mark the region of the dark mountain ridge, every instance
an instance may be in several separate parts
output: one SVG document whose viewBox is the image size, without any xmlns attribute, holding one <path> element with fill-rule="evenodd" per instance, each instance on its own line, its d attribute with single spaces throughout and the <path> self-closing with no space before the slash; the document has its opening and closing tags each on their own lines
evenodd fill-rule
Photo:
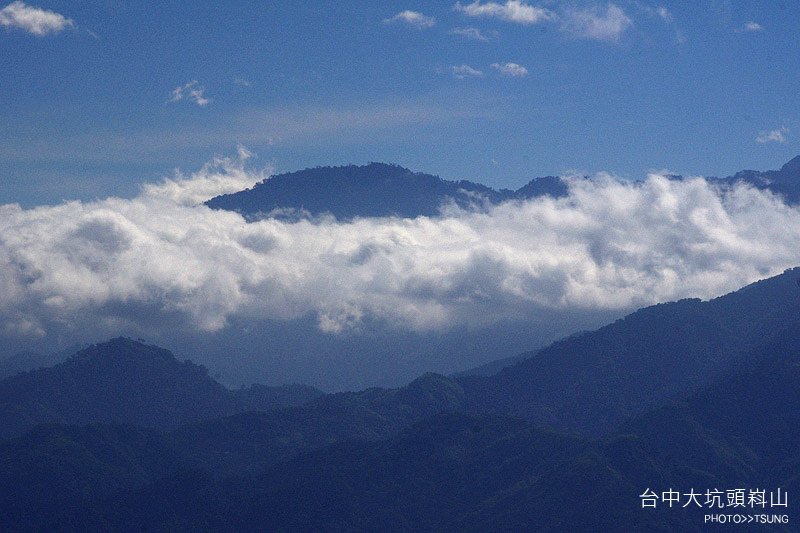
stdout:
<svg viewBox="0 0 800 533">
<path fill-rule="evenodd" d="M 559 178 L 550 177 L 534 180 L 518 191 L 498 190 L 470 181 L 447 181 L 433 175 L 411 171 L 397 165 L 378 163 L 371 163 L 364 166 L 319 167 L 273 176 L 246 190 L 213 198 L 206 203 L 210 208 L 237 211 L 249 217 L 275 216 L 284 217 L 305 213 L 316 216 L 328 213 L 344 220 L 360 217 L 377 217 L 392 216 L 412 218 L 419 216 L 437 216 L 442 205 L 450 201 L 462 207 L 488 202 L 494 204 L 508 200 L 548 194 L 558 196 L 566 194 L 566 187 Z"/>
<path fill-rule="evenodd" d="M 745 170 L 738 172 L 734 175 L 720 180 L 726 184 L 731 185 L 741 181 L 749 184 L 761 190 L 769 190 L 781 196 L 790 204 L 797 204 L 800 200 L 800 156 L 796 156 L 785 164 L 778 170 L 765 171 Z"/>
<path fill-rule="evenodd" d="M 300 453 L 345 441 L 374 441 L 386 438 L 422 420 L 439 413 L 464 412 L 466 408 L 464 393 L 458 384 L 440 375 L 427 374 L 402 387 L 391 389 L 373 388 L 358 392 L 339 393 L 322 396 L 303 405 L 267 412 L 249 412 L 190 425 L 171 432 L 170 437 L 175 447 L 190 452 L 198 467 L 202 465 L 215 471 L 241 475 L 253 469 L 254 465 L 265 467 L 290 459 Z"/>
<path fill-rule="evenodd" d="M 690 299 L 647 307 L 596 331 L 572 336 L 557 342 L 493 376 L 463 376 L 456 379 L 465 391 L 471 410 L 523 417 L 539 425 L 590 435 L 604 434 L 614 430 L 622 420 L 641 413 L 667 401 L 690 393 L 746 363 L 744 357 L 753 347 L 778 337 L 800 316 L 800 268 L 795 268 L 775 277 L 757 282 L 730 294 L 705 302 Z"/>
<path fill-rule="evenodd" d="M 206 368 L 188 361 L 179 361 L 169 351 L 124 338 L 117 338 L 105 343 L 93 345 L 76 353 L 66 361 L 55 366 L 26 372 L 0 380 L 0 437 L 16 435 L 40 423 L 62 423 L 79 425 L 97 422 L 111 422 L 165 429 L 254 409 L 267 410 L 303 403 L 321 395 L 318 390 L 303 386 L 267 387 L 258 385 L 233 392 L 211 378 Z"/>
<path fill-rule="evenodd" d="M 687 491 L 721 490 L 725 501 L 727 488 L 783 490 L 791 495 L 800 488 L 800 452 L 796 445 L 800 421 L 800 319 L 773 341 L 749 351 L 750 366 L 679 400 L 629 420 L 616 433 L 597 441 L 540 429 L 516 418 L 436 412 L 379 439 L 351 438 L 318 447 L 272 462 L 256 463 L 234 475 L 210 462 L 204 470 L 193 466 L 198 448 L 214 453 L 218 443 L 196 439 L 193 449 L 152 432 L 101 425 L 79 428 L 43 426 L 19 438 L 0 444 L 0 517 L 13 529 L 108 530 L 253 530 L 536 531 L 704 531 L 704 508 L 682 506 Z M 642 509 L 640 495 L 645 491 L 680 490 L 681 502 L 676 508 Z M 224 450 L 229 455 L 241 455 L 246 445 L 261 446 L 261 435 L 244 438 L 240 450 Z M 786 514 L 785 508 L 744 508 L 741 513 Z M 414 386 L 423 391 L 442 379 L 431 375 Z M 772 529 L 787 532 L 791 526 L 778 523 Z"/>
<path fill-rule="evenodd" d="M 443 205 L 451 202 L 463 208 L 547 196 L 558 198 L 567 195 L 567 186 L 559 177 L 549 176 L 535 178 L 515 191 L 505 189 L 497 190 L 481 184 L 468 181 L 447 181 L 433 175 L 412 171 L 397 165 L 381 163 L 372 163 L 362 166 L 319 167 L 270 176 L 250 189 L 216 197 L 205 203 L 211 208 L 235 211 L 254 219 L 265 217 L 290 218 L 330 214 L 343 221 L 359 217 L 396 217 L 438 216 Z M 784 197 L 789 204 L 800 203 L 800 155 L 776 170 L 763 172 L 746 170 L 726 178 L 708 178 L 727 188 L 739 182 L 745 182 L 761 190 L 769 190 Z M 679 180 L 681 176 L 676 175 L 669 178 Z"/>
</svg>

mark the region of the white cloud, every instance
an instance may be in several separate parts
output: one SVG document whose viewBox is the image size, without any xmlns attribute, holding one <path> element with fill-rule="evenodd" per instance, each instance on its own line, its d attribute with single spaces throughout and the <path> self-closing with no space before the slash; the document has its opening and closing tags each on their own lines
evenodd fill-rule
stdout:
<svg viewBox="0 0 800 533">
<path fill-rule="evenodd" d="M 490 64 L 492 68 L 500 72 L 502 75 L 512 77 L 524 77 L 528 75 L 528 70 L 523 66 L 516 63 L 510 62 L 501 64 L 497 63 Z"/>
<path fill-rule="evenodd" d="M 449 34 L 461 36 L 468 39 L 473 40 L 485 42 L 489 42 L 489 37 L 483 33 L 480 29 L 472 27 L 457 27 L 450 30 Z"/>
<path fill-rule="evenodd" d="M 436 22 L 434 17 L 427 16 L 419 12 L 409 10 L 405 10 L 396 14 L 392 17 L 383 20 L 383 24 L 401 23 L 406 24 L 420 30 L 430 28 L 434 26 Z"/>
<path fill-rule="evenodd" d="M 566 10 L 562 26 L 562 30 L 576 37 L 585 39 L 608 42 L 618 42 L 621 36 L 633 23 L 621 8 L 613 3 L 608 3 L 604 10 L 596 6 L 582 9 L 570 8 Z"/>
<path fill-rule="evenodd" d="M 40 8 L 26 5 L 23 1 L 14 1 L 3 8 L 0 12 L 0 26 L 16 28 L 23 30 L 32 34 L 41 36 L 50 33 L 57 33 L 69 26 L 73 26 L 74 22 L 60 14 Z"/>
<path fill-rule="evenodd" d="M 169 102 L 177 102 L 182 100 L 185 98 L 193 102 L 199 106 L 203 107 L 209 104 L 210 100 L 204 96 L 205 88 L 198 84 L 197 80 L 193 80 L 182 86 L 177 87 L 171 92 Z"/>
<path fill-rule="evenodd" d="M 251 84 L 252 85 L 250 81 L 244 78 L 240 77 L 235 77 L 233 81 L 237 85 L 244 87 L 251 87 Z"/>
<path fill-rule="evenodd" d="M 188 177 L 178 173 L 173 178 L 165 178 L 160 184 L 145 184 L 142 188 L 143 197 L 152 198 L 165 198 L 174 203 L 185 206 L 196 206 L 213 197 L 243 190 L 251 187 L 266 177 L 263 173 L 255 174 L 244 170 L 243 163 L 252 157 L 252 153 L 243 146 L 238 146 L 238 161 L 220 157 L 216 157 L 199 172 Z"/>
<path fill-rule="evenodd" d="M 0 206 L 0 331 L 7 335 L 39 336 L 70 328 L 111 336 L 121 323 L 206 331 L 220 330 L 233 318 L 288 320 L 313 315 L 323 331 L 344 332 L 370 318 L 410 331 L 444 330 L 453 326 L 490 324 L 501 319 L 540 316 L 550 310 L 624 310 L 683 297 L 713 297 L 800 263 L 800 210 L 786 206 L 776 196 L 741 185 L 723 192 L 701 178 L 676 181 L 654 174 L 641 183 L 621 182 L 603 174 L 593 180 L 569 179 L 570 196 L 508 203 L 475 212 L 448 206 L 439 217 L 362 219 L 344 223 L 328 218 L 290 222 L 268 219 L 250 223 L 234 212 L 214 211 L 196 203 L 205 197 L 251 185 L 264 176 L 247 171 L 239 160 L 220 159 L 189 177 L 179 177 L 145 187 L 137 199 L 114 198 L 24 209 L 17 205 Z"/>
<path fill-rule="evenodd" d="M 453 76 L 459 79 L 464 79 L 468 77 L 483 77 L 485 73 L 466 64 L 456 66 L 452 66 L 451 69 Z"/>
<path fill-rule="evenodd" d="M 488 2 L 481 4 L 480 0 L 475 0 L 474 2 L 464 5 L 460 3 L 455 4 L 454 9 L 470 17 L 478 17 L 497 18 L 509 22 L 517 23 L 525 25 L 529 25 L 556 19 L 556 14 L 548 9 L 532 6 L 521 0 L 508 0 L 503 4 L 492 2 Z"/>
<path fill-rule="evenodd" d="M 757 22 L 751 21 L 747 21 L 739 31 L 744 32 L 759 32 L 764 30 L 763 26 Z"/>
<path fill-rule="evenodd" d="M 789 132 L 789 129 L 786 127 L 782 127 L 769 131 L 761 131 L 757 137 L 756 142 L 761 144 L 765 144 L 770 142 L 785 143 L 787 142 L 786 136 Z"/>
</svg>

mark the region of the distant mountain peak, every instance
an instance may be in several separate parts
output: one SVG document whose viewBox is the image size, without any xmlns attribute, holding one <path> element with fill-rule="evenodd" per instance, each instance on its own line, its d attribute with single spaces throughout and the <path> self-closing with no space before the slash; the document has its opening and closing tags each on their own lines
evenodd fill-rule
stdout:
<svg viewBox="0 0 800 533">
<path fill-rule="evenodd" d="M 353 165 L 317 167 L 294 172 L 275 175 L 264 180 L 250 189 L 213 198 L 205 204 L 212 208 L 235 211 L 251 218 L 273 217 L 278 218 L 290 218 L 307 214 L 314 216 L 331 214 L 340 219 L 394 216 L 409 218 L 420 216 L 438 216 L 443 205 L 454 203 L 463 208 L 471 208 L 485 201 L 494 204 L 509 200 L 547 195 L 560 196 L 566 194 L 566 186 L 558 177 L 537 178 L 515 192 L 505 189 L 499 190 L 466 180 L 452 181 L 444 180 L 435 175 L 412 171 L 397 164 L 372 162 L 364 166 Z"/>
<path fill-rule="evenodd" d="M 54 366 L 22 373 L 0 380 L 0 439 L 20 433 L 41 422 L 80 424 L 109 421 L 162 429 L 250 410 L 266 410 L 302 404 L 322 394 L 318 390 L 301 386 L 267 387 L 258 385 L 237 391 L 230 391 L 209 376 L 207 368 L 187 360 L 179 360 L 168 350 L 123 337 L 118 337 L 107 342 L 96 344 L 78 352 L 65 361 Z"/>
<path fill-rule="evenodd" d="M 92 345 L 75 353 L 68 361 L 94 361 L 99 362 L 105 359 L 111 358 L 120 359 L 124 358 L 168 362 L 179 362 L 171 352 L 165 349 L 126 337 L 117 337 L 105 342 Z"/>
<path fill-rule="evenodd" d="M 797 175 L 800 177 L 800 155 L 793 158 L 783 165 L 780 170 L 781 173 L 789 173 Z"/>
</svg>

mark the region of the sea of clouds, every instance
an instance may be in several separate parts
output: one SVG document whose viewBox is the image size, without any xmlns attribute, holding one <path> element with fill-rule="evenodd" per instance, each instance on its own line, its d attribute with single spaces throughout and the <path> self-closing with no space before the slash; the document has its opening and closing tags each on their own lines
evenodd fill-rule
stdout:
<svg viewBox="0 0 800 533">
<path fill-rule="evenodd" d="M 211 210 L 201 203 L 216 195 L 249 188 L 268 175 L 248 168 L 246 150 L 236 158 L 218 158 L 190 176 L 177 175 L 157 184 L 145 184 L 136 198 L 70 202 L 26 209 L 14 204 L 0 206 L 0 335 L 20 339 L 86 331 L 112 335 L 123 329 L 156 330 L 163 327 L 209 332 L 223 330 L 232 318 L 286 320 L 314 316 L 320 331 L 341 335 L 357 333 L 369 317 L 402 331 L 429 332 L 467 325 L 481 327 L 503 320 L 542 315 L 542 310 L 625 310 L 684 297 L 711 298 L 800 264 L 800 212 L 772 194 L 741 185 L 724 191 L 701 177 L 674 181 L 656 172 L 633 184 L 602 173 L 588 180 L 568 177 L 569 195 L 559 200 L 547 197 L 469 210 L 445 205 L 439 218 L 368 218 L 342 222 L 331 218 L 247 221 L 237 213 Z"/>
</svg>

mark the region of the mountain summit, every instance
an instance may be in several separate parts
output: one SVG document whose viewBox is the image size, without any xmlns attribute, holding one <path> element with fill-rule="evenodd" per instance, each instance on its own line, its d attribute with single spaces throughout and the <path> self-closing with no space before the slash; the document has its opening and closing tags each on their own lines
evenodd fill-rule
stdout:
<svg viewBox="0 0 800 533">
<path fill-rule="evenodd" d="M 462 207 L 485 201 L 496 203 L 511 199 L 545 194 L 558 195 L 566 194 L 566 186 L 556 177 L 543 178 L 539 186 L 534 185 L 538 180 L 533 181 L 518 191 L 498 190 L 468 181 L 447 181 L 433 175 L 411 171 L 400 166 L 381 163 L 371 163 L 363 166 L 320 167 L 271 176 L 250 189 L 213 198 L 206 203 L 210 208 L 236 211 L 248 216 L 284 216 L 299 212 L 314 216 L 329 213 L 340 219 L 389 216 L 409 217 L 438 215 L 440 207 L 450 201 Z"/>
</svg>

